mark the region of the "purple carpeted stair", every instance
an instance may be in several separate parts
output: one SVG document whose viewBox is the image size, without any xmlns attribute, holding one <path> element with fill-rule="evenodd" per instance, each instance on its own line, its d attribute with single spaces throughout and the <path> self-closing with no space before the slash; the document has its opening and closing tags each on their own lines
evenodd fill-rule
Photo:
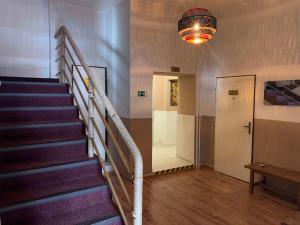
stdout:
<svg viewBox="0 0 300 225">
<path fill-rule="evenodd" d="M 74 225 L 78 224 L 119 225 L 123 224 L 117 208 L 112 201 L 112 196 L 106 180 L 101 173 L 101 168 L 97 160 L 89 160 L 87 153 L 87 139 L 84 125 L 79 118 L 78 110 L 73 104 L 73 97 L 69 94 L 67 85 L 61 83 L 56 79 L 22 78 L 0 77 L 0 205 L 1 225 Z"/>
</svg>

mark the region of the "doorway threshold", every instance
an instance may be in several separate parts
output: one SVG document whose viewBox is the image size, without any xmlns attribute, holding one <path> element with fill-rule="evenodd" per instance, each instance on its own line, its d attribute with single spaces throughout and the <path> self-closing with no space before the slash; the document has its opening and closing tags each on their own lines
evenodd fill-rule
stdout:
<svg viewBox="0 0 300 225">
<path fill-rule="evenodd" d="M 195 168 L 195 166 L 196 165 L 192 164 L 190 165 L 179 167 L 174 168 L 170 169 L 163 170 L 159 171 L 153 172 L 153 175 L 160 175 L 164 174 L 177 172 L 189 169 Z"/>
</svg>

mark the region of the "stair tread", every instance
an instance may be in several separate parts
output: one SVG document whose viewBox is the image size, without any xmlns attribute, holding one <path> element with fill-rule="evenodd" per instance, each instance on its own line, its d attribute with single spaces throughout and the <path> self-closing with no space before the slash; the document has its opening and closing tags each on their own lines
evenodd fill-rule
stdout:
<svg viewBox="0 0 300 225">
<path fill-rule="evenodd" d="M 45 172 L 37 174 L 20 176 L 9 178 L 0 179 L 0 188 L 1 192 L 0 197 L 0 207 L 5 207 L 25 202 L 65 193 L 71 192 L 97 186 L 106 185 L 107 183 L 104 177 L 99 172 L 100 167 L 96 164 L 81 166 L 69 169 L 62 169 L 55 171 Z"/>
<path fill-rule="evenodd" d="M 2 85 L 9 84 L 20 85 L 24 85 L 41 86 L 64 86 L 64 87 L 68 85 L 65 83 L 48 82 L 39 81 L 35 82 L 29 81 L 1 81 L 1 76 L 0 78 L 1 84 L 0 88 Z"/>
<path fill-rule="evenodd" d="M 11 125 L 5 126 L 0 126 L 0 147 L 8 147 L 24 145 L 36 144 L 40 144 L 44 143 L 64 141 L 84 138 L 86 135 L 84 127 L 82 121 L 78 121 L 74 122 L 70 122 L 50 123 L 26 124 Z"/>
<path fill-rule="evenodd" d="M 50 121 L 32 121 L 34 122 L 29 121 L 13 122 L 0 122 L 0 131 L 2 127 L 21 127 L 25 126 L 30 127 L 32 124 L 32 126 L 39 125 L 63 124 L 66 124 L 71 123 L 69 124 L 76 123 L 83 123 L 81 122 L 83 121 L 78 118 L 69 118 L 71 119 L 66 119 L 63 121 L 54 121 L 56 120 Z"/>
<path fill-rule="evenodd" d="M 67 93 L 16 93 L 13 92 L 9 93 L 0 93 L 0 97 L 2 96 L 9 97 L 7 96 L 18 97 L 65 97 L 72 96 L 71 94 Z"/>
<path fill-rule="evenodd" d="M 65 140 L 54 142 L 47 142 L 39 144 L 25 145 L 20 146 L 4 147 L 0 147 L 0 154 L 1 152 L 12 151 L 22 150 L 33 149 L 47 147 L 56 147 L 62 145 L 69 145 L 70 143 L 83 141 L 88 139 L 85 137 L 83 138 L 81 138 L 69 140 Z"/>
<path fill-rule="evenodd" d="M 52 143 L 56 142 L 69 141 L 76 140 L 80 138 L 86 138 L 86 135 L 81 135 L 80 137 L 72 138 L 57 137 L 53 138 L 48 138 L 36 140 L 26 140 L 15 142 L 3 142 L 5 143 L 1 144 L 1 147 L 10 147 L 19 146 L 30 145 L 39 144 Z"/>
<path fill-rule="evenodd" d="M 66 110 L 77 109 L 76 106 L 57 106 L 59 107 L 53 106 L 49 106 L 41 107 L 38 106 L 34 107 L 2 107 L 0 108 L 0 112 L 13 111 L 21 112 L 24 111 L 43 111 Z"/>
<path fill-rule="evenodd" d="M 56 123 L 49 123 L 45 122 L 37 123 L 31 123 L 21 122 L 17 124 L 9 124 L 6 126 L 0 127 L 0 130 L 11 129 L 18 129 L 35 128 L 51 127 L 68 126 L 77 125 L 81 125 L 82 122 L 83 121 L 78 118 L 76 119 L 73 120 L 75 121 L 69 121 L 65 122 L 63 121 Z"/>
<path fill-rule="evenodd" d="M 85 194 L 78 196 L 59 201 L 32 207 L 25 209 L 17 210 L 14 212 L 4 213 L 2 217 L 3 224 L 8 225 L 19 225 L 23 224 L 30 225 L 63 225 L 86 224 L 90 224 L 94 223 L 98 221 L 104 221 L 114 217 L 118 216 L 118 211 L 114 204 L 109 199 L 108 194 L 103 191 L 97 191 L 97 192 Z M 108 223 L 109 224 L 123 224 L 117 221 L 118 222 Z"/>
<path fill-rule="evenodd" d="M 82 139 L 78 141 L 78 140 L 67 142 L 50 143 L 41 145 L 37 145 L 25 146 L 17 148 L 5 149 L 4 148 L 0 149 L 0 174 L 11 172 L 15 172 L 32 169 L 51 166 L 77 162 L 83 161 L 88 159 L 87 151 L 86 147 L 87 143 L 86 139 Z"/>
<path fill-rule="evenodd" d="M 14 77 L 0 76 L 0 81 L 17 81 L 21 82 L 25 81 L 34 82 L 46 82 L 53 83 L 57 83 L 60 81 L 57 79 L 47 78 L 43 78 L 27 77 Z"/>
<path fill-rule="evenodd" d="M 85 157 L 79 158 L 73 158 L 61 160 L 56 160 L 44 162 L 38 163 L 40 162 L 30 163 L 25 163 L 11 164 L 11 166 L 8 165 L 0 166 L 0 175 L 4 173 L 11 173 L 34 169 L 43 168 L 54 166 L 62 165 L 70 163 L 74 163 L 83 161 L 84 160 L 88 160 L 88 156 L 86 155 Z"/>
<path fill-rule="evenodd" d="M 11 124 L 28 123 L 36 124 L 37 123 L 58 123 L 65 122 L 80 121 L 79 117 L 79 113 L 78 109 L 74 106 L 68 106 L 66 107 L 23 107 L 11 108 L 9 107 L 0 109 L 0 126 Z"/>
<path fill-rule="evenodd" d="M 18 82 L 6 81 L 2 81 L 0 87 L 0 93 L 38 93 L 43 94 L 47 93 L 51 94 L 60 93 L 69 93 L 69 88 L 66 84 L 60 83 L 30 82 Z"/>
<path fill-rule="evenodd" d="M 30 93 L 0 93 L 0 103 L 1 107 L 31 107 L 38 106 L 36 107 L 57 106 L 72 106 L 73 104 L 73 98 L 71 94 L 42 94 L 34 93 L 36 94 Z"/>
</svg>

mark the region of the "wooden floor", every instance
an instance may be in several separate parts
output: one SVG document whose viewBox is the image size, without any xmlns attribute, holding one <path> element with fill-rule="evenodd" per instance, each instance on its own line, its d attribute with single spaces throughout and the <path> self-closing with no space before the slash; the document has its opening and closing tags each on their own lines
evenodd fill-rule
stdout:
<svg viewBox="0 0 300 225">
<path fill-rule="evenodd" d="M 179 172 L 177 173 L 145 178 L 144 183 L 144 210 L 143 214 L 144 220 L 143 225 L 280 225 L 286 218 L 296 214 L 296 206 L 262 191 L 258 186 L 253 195 L 249 195 L 248 184 L 238 180 L 216 173 L 209 169 L 203 169 L 196 169 Z"/>
</svg>

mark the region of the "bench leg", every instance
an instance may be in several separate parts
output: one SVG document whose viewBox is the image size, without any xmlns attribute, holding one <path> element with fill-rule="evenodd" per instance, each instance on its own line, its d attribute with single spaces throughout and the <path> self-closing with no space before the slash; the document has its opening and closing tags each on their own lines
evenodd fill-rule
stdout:
<svg viewBox="0 0 300 225">
<path fill-rule="evenodd" d="M 251 195 L 253 193 L 254 185 L 254 172 L 252 169 L 250 172 L 250 178 L 249 189 Z"/>
</svg>

